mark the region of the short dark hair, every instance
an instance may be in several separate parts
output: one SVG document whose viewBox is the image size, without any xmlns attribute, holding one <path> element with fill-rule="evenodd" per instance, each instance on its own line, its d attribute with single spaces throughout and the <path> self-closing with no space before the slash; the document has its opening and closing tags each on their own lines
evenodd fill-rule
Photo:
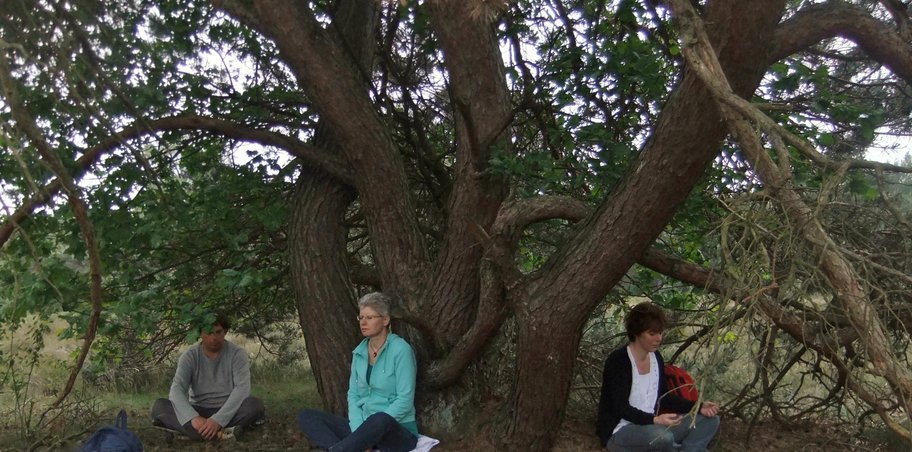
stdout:
<svg viewBox="0 0 912 452">
<path fill-rule="evenodd" d="M 663 332 L 667 324 L 667 318 L 663 310 L 657 305 L 651 302 L 641 302 L 633 307 L 625 319 L 625 325 L 627 336 L 631 342 L 635 340 L 637 336 L 647 331 Z"/>
<path fill-rule="evenodd" d="M 200 330 L 207 333 L 211 332 L 214 327 L 218 325 L 222 327 L 226 332 L 230 330 L 231 326 L 231 320 L 228 315 L 222 312 L 216 312 L 215 315 L 215 319 L 211 325 L 205 326 Z"/>
</svg>

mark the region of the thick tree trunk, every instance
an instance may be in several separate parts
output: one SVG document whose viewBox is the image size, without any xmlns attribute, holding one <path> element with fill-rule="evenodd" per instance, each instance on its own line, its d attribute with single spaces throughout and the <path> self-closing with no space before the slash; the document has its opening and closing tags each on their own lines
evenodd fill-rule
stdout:
<svg viewBox="0 0 912 452">
<path fill-rule="evenodd" d="M 508 433 L 509 442 L 504 447 L 510 450 L 550 450 L 557 436 L 557 430 L 563 418 L 583 328 L 565 329 L 566 321 L 558 315 L 548 316 L 520 314 L 518 318 L 519 331 L 516 352 L 517 365 L 516 374 L 516 388 L 512 405 L 513 420 Z"/>
<path fill-rule="evenodd" d="M 286 0 L 261 0 L 251 4 L 250 9 L 236 13 L 237 17 L 252 16 L 258 30 L 275 41 L 279 53 L 296 77 L 301 88 L 320 115 L 321 125 L 332 131 L 332 140 L 349 164 L 371 240 L 371 248 L 376 270 L 382 279 L 384 291 L 400 296 L 408 303 L 416 303 L 428 277 L 427 245 L 420 230 L 416 209 L 409 191 L 407 171 L 399 149 L 370 96 L 370 85 L 356 58 L 361 52 L 352 53 L 338 34 L 326 29 L 306 3 Z M 361 1 L 361 5 L 373 4 Z"/>
<path fill-rule="evenodd" d="M 300 321 L 304 334 L 312 368 L 325 408 L 336 414 L 345 415 L 347 408 L 346 396 L 350 371 L 351 351 L 360 338 L 355 319 L 357 313 L 347 264 L 347 227 L 344 223 L 346 209 L 354 199 L 354 189 L 321 171 L 305 167 L 300 174 L 294 201 L 295 209 L 290 230 L 290 245 L 293 283 Z M 377 4 L 355 0 L 341 0 L 338 5 L 333 24 L 353 62 L 367 72 L 372 64 L 377 18 Z M 327 149 L 338 149 L 324 125 L 318 128 L 314 141 Z"/>
<path fill-rule="evenodd" d="M 323 399 L 325 409 L 344 416 L 347 406 L 346 396 L 350 370 L 351 351 L 360 338 L 356 320 L 357 313 L 347 265 L 346 244 L 347 227 L 343 224 L 346 209 L 354 197 L 351 190 L 318 170 L 310 170 L 305 167 L 300 175 L 294 199 L 294 209 L 289 230 L 289 250 L 292 280 L 300 321 L 306 340 L 306 346 L 318 389 Z"/>
</svg>

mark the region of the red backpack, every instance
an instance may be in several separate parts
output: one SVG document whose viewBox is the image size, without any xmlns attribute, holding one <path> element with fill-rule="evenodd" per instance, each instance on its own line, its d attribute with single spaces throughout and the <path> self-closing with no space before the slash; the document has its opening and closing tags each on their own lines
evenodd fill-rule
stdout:
<svg viewBox="0 0 912 452">
<path fill-rule="evenodd" d="M 698 401 L 699 394 L 693 377 L 686 371 L 682 368 L 674 365 L 666 363 L 664 366 L 664 371 L 669 394 L 673 394 L 693 402 Z M 670 412 L 660 408 L 659 414 Z"/>
</svg>

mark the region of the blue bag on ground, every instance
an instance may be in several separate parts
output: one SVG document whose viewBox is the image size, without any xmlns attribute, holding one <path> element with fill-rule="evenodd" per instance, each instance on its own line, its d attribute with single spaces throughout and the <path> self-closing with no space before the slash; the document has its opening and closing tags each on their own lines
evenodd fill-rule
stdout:
<svg viewBox="0 0 912 452">
<path fill-rule="evenodd" d="M 143 446 L 136 434 L 127 429 L 127 416 L 125 410 L 121 410 L 118 415 L 114 426 L 106 426 L 99 429 L 92 434 L 84 443 L 80 450 L 83 452 L 143 452 Z"/>
</svg>

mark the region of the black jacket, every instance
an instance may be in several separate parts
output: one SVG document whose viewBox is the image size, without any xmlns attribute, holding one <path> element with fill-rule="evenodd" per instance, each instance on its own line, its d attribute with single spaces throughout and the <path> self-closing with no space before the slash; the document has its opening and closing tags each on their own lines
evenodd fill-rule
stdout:
<svg viewBox="0 0 912 452">
<path fill-rule="evenodd" d="M 695 403 L 668 392 L 664 369 L 664 362 L 659 352 L 655 353 L 659 374 L 659 385 L 658 390 L 659 400 L 653 413 L 644 412 L 631 406 L 629 400 L 633 377 L 631 363 L 627 353 L 627 344 L 609 354 L 606 360 L 604 369 L 601 395 L 599 403 L 596 430 L 603 445 L 607 443 L 621 419 L 625 419 L 635 424 L 644 425 L 652 424 L 655 414 L 660 406 L 676 413 L 688 413 L 693 407 Z"/>
</svg>

